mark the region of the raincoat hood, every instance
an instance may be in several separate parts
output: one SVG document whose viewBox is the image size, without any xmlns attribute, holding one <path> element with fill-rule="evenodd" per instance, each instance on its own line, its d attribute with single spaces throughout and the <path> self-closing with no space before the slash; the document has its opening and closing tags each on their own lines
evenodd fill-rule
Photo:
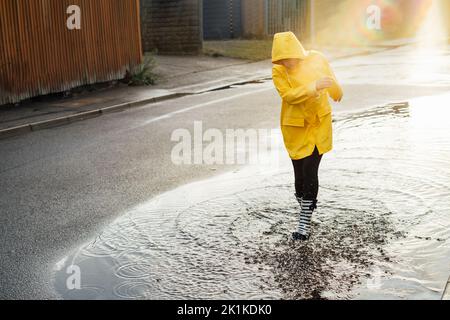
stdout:
<svg viewBox="0 0 450 320">
<path fill-rule="evenodd" d="M 272 63 L 276 63 L 281 60 L 290 58 L 295 59 L 304 59 L 308 56 L 304 48 L 298 39 L 293 32 L 284 32 L 282 33 L 278 33 L 274 35 L 274 38 L 272 52 Z"/>
</svg>

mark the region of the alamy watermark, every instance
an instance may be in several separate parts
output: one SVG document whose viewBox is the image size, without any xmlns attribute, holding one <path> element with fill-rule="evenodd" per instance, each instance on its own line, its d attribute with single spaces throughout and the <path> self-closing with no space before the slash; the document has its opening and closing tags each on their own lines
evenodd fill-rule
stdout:
<svg viewBox="0 0 450 320">
<path fill-rule="evenodd" d="M 69 30 L 80 30 L 81 28 L 81 9 L 79 6 L 75 5 L 71 5 L 67 8 L 66 12 L 69 16 L 66 21 L 66 25 Z"/>
<path fill-rule="evenodd" d="M 247 164 L 251 165 L 262 164 L 267 164 L 278 165 L 280 156 L 282 150 L 280 146 L 281 134 L 278 129 L 257 129 L 253 128 L 243 129 L 229 129 L 221 130 L 214 127 L 204 130 L 202 121 L 196 121 L 193 125 L 193 131 L 183 128 L 177 129 L 172 132 L 171 141 L 175 143 L 172 149 L 171 155 L 171 159 L 174 164 L 179 165 L 242 165 Z"/>
<path fill-rule="evenodd" d="M 380 30 L 382 29 L 381 22 L 382 15 L 382 11 L 380 7 L 376 5 L 370 5 L 366 10 L 367 17 L 366 20 L 366 25 L 369 30 Z"/>
<path fill-rule="evenodd" d="M 69 275 L 66 280 L 66 285 L 67 289 L 72 290 L 80 290 L 81 288 L 81 270 L 79 266 L 75 265 L 69 265 L 66 270 L 66 273 Z"/>
<path fill-rule="evenodd" d="M 366 285 L 369 290 L 378 290 L 381 288 L 382 284 L 382 277 L 383 273 L 381 269 L 378 267 L 374 267 L 372 270 L 371 274 L 372 276 L 371 278 L 367 279 Z"/>
</svg>

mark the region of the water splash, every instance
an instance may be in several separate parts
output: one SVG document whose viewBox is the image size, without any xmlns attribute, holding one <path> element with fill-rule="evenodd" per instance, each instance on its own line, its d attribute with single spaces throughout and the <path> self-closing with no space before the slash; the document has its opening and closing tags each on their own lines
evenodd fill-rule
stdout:
<svg viewBox="0 0 450 320">
<path fill-rule="evenodd" d="M 439 299 L 450 272 L 449 210 L 450 162 L 449 117 L 440 116 L 448 113 L 449 95 L 412 100 L 409 105 L 390 105 L 357 114 L 343 116 L 335 121 L 335 150 L 324 158 L 321 170 L 321 185 L 319 209 L 314 216 L 314 233 L 310 243 L 297 244 L 287 239 L 296 225 L 298 208 L 293 195 L 293 176 L 290 162 L 287 158 L 276 168 L 252 166 L 203 181 L 190 184 L 161 195 L 129 211 L 109 226 L 96 238 L 56 264 L 54 276 L 56 289 L 65 299 L 198 299 L 363 298 L 418 298 Z M 71 290 L 66 287 L 67 267 L 74 264 L 81 269 L 81 290 Z"/>
</svg>

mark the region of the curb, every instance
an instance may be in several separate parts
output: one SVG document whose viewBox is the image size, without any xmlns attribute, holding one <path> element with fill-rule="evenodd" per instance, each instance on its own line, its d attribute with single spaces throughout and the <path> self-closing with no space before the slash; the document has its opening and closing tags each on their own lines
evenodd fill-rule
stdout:
<svg viewBox="0 0 450 320">
<path fill-rule="evenodd" d="M 232 86 L 236 86 L 243 85 L 253 82 L 258 81 L 271 80 L 272 76 L 268 74 L 267 75 L 263 75 L 246 79 L 237 80 L 232 82 L 214 86 L 212 86 L 198 90 L 197 91 L 180 93 L 182 95 L 196 95 L 214 91 L 217 91 L 228 88 Z"/>
<path fill-rule="evenodd" d="M 441 300 L 450 300 L 450 277 L 449 277 L 447 282 L 444 288 L 442 295 Z"/>
<path fill-rule="evenodd" d="M 195 95 L 227 88 L 234 85 L 242 85 L 250 82 L 267 79 L 272 76 L 266 76 L 262 75 L 259 77 L 255 77 L 243 80 L 235 81 L 230 83 L 214 86 L 191 92 L 176 92 L 162 96 L 130 102 L 78 113 L 72 115 L 45 120 L 0 130 L 0 139 L 7 138 L 27 133 L 65 125 L 79 121 L 85 120 L 98 117 L 102 115 L 118 112 L 148 104 L 164 101 L 190 95 Z"/>
<path fill-rule="evenodd" d="M 93 118 L 106 114 L 122 111 L 147 104 L 149 104 L 172 99 L 190 95 L 194 95 L 224 89 L 234 85 L 241 85 L 255 81 L 271 79 L 271 75 L 264 76 L 260 76 L 225 84 L 211 87 L 193 92 L 176 92 L 158 97 L 129 102 L 79 113 L 63 117 L 56 118 L 33 123 L 30 123 L 0 130 L 0 139 L 7 138 L 31 132 L 69 124 L 75 122 Z M 340 56 L 330 59 L 333 61 L 358 56 L 367 55 L 375 52 L 363 51 L 359 52 Z M 392 48 L 388 48 L 380 49 L 380 52 L 392 49 Z M 396 47 L 400 47 L 403 45 L 398 45 Z"/>
<path fill-rule="evenodd" d="M 0 130 L 0 139 L 7 138 L 31 132 L 65 125 L 76 122 L 101 116 L 100 115 L 123 111 L 131 108 L 176 98 L 188 95 L 184 93 L 171 93 L 163 96 L 140 100 L 132 102 L 129 102 L 111 106 L 83 112 L 67 116 L 55 118 L 8 128 Z"/>
</svg>

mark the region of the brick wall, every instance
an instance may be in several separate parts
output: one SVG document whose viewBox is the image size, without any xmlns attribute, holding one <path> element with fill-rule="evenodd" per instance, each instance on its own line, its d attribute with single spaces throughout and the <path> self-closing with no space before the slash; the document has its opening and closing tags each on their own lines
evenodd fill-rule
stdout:
<svg viewBox="0 0 450 320">
<path fill-rule="evenodd" d="M 141 13 L 142 35 L 143 50 L 146 52 L 157 49 L 159 53 L 168 54 L 196 54 L 201 53 L 203 36 L 202 25 L 202 0 L 141 0 Z"/>
</svg>

